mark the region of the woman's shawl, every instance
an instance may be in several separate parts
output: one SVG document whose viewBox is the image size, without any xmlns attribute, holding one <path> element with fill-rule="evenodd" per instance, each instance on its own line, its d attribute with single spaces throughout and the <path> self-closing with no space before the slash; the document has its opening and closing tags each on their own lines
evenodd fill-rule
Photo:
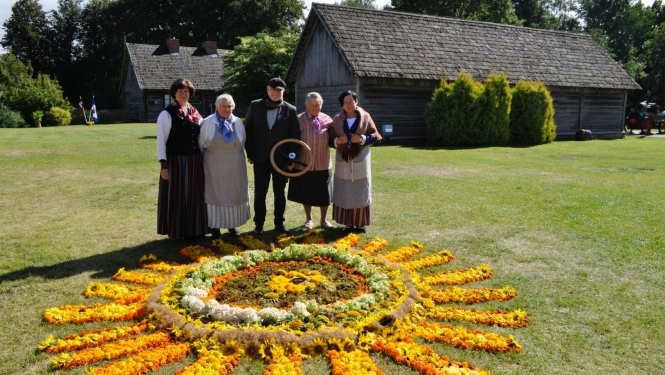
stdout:
<svg viewBox="0 0 665 375">
<path fill-rule="evenodd" d="M 357 106 L 357 111 L 360 115 L 359 124 L 354 134 L 364 135 L 377 141 L 381 140 L 382 138 L 370 115 L 361 108 Z M 336 146 L 337 151 L 341 153 L 343 160 L 350 161 L 360 154 L 362 149 L 369 146 L 364 146 L 357 143 L 352 143 L 350 147 L 347 144 Z M 332 138 L 339 137 L 345 134 L 344 130 L 344 126 L 347 116 L 344 110 L 342 110 L 334 117 L 332 125 L 329 129 L 330 137 Z"/>
<path fill-rule="evenodd" d="M 209 116 L 204 119 L 201 125 L 201 130 L 199 136 L 199 145 L 202 151 L 208 147 L 218 129 L 218 122 L 217 117 L 214 112 L 213 114 Z M 234 127 L 234 134 L 244 146 L 245 136 L 244 126 L 239 118 L 232 114 L 232 120 Z"/>
</svg>

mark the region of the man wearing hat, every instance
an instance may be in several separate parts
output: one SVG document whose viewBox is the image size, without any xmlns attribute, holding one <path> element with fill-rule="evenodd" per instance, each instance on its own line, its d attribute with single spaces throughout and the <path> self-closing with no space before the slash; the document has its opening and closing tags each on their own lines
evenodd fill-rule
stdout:
<svg viewBox="0 0 665 375">
<path fill-rule="evenodd" d="M 245 127 L 247 135 L 245 147 L 249 163 L 253 165 L 254 179 L 255 183 L 254 192 L 254 211 L 255 233 L 262 234 L 267 211 L 266 206 L 266 197 L 271 177 L 273 182 L 274 204 L 274 219 L 275 229 L 283 233 L 288 233 L 289 229 L 284 224 L 284 215 L 286 203 L 285 190 L 287 179 L 273 168 L 269 159 L 271 150 L 276 143 L 285 139 L 300 139 L 301 135 L 295 106 L 284 101 L 283 96 L 286 85 L 281 78 L 273 78 L 268 81 L 267 88 L 267 94 L 264 98 L 252 101 L 247 111 L 245 122 Z M 275 152 L 275 164 L 280 165 L 286 164 L 287 159 Z M 295 147 L 295 150 L 289 149 L 284 151 L 291 152 L 297 151 L 297 145 L 288 144 L 283 147 Z"/>
</svg>

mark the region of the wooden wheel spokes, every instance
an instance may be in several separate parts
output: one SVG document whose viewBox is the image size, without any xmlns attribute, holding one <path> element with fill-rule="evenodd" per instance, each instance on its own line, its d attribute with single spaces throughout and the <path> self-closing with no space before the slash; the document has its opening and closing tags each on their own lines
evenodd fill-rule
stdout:
<svg viewBox="0 0 665 375">
<path fill-rule="evenodd" d="M 312 167 L 313 161 L 312 152 L 309 146 L 303 141 L 295 139 L 284 139 L 276 144 L 272 149 L 270 155 L 270 161 L 274 169 L 284 176 L 293 178 L 294 177 L 298 177 L 306 173 Z M 308 164 L 299 159 L 297 157 L 296 153 L 286 153 L 277 149 L 285 143 L 295 143 L 301 146 L 301 153 L 306 152 L 308 157 L 304 160 L 309 160 Z M 274 157 L 276 153 L 286 158 L 286 164 L 281 167 L 276 164 Z M 288 167 L 293 163 L 301 166 L 305 169 L 300 170 L 296 170 L 293 172 L 289 172 Z"/>
</svg>

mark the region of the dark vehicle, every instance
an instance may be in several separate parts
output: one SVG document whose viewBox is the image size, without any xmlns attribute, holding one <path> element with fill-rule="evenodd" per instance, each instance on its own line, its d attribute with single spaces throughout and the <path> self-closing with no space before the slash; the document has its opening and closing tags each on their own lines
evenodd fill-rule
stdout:
<svg viewBox="0 0 665 375">
<path fill-rule="evenodd" d="M 625 132 L 629 134 L 633 134 L 633 130 L 639 130 L 643 133 L 646 133 L 646 129 L 645 124 L 648 116 L 652 114 L 656 116 L 652 128 L 652 132 L 657 129 L 659 134 L 665 134 L 665 111 L 657 112 L 648 112 L 650 108 L 646 109 L 642 108 L 642 109 L 632 112 L 627 116 L 625 121 L 624 128 Z"/>
</svg>

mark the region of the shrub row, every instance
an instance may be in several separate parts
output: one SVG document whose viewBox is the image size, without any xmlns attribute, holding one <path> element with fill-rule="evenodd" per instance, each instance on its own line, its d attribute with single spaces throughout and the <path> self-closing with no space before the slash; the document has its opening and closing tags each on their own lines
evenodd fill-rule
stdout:
<svg viewBox="0 0 665 375">
<path fill-rule="evenodd" d="M 29 62 L 26 64 L 10 52 L 0 55 L 0 102 L 2 115 L 9 114 L 10 118 L 0 120 L 0 127 L 10 127 L 32 126 L 34 122 L 39 121 L 32 116 L 40 112 L 44 114 L 43 124 L 47 126 L 68 125 L 71 120 L 71 114 L 68 122 L 64 123 L 65 117 L 62 112 L 75 110 L 63 96 L 62 89 L 56 80 L 40 73 L 35 75 L 34 71 Z M 15 116 L 16 112 L 20 115 L 23 121 L 16 121 Z"/>
<path fill-rule="evenodd" d="M 441 81 L 440 87 L 436 89 L 425 113 L 428 139 L 435 145 L 448 146 L 478 146 L 501 145 L 509 142 L 519 144 L 539 144 L 553 141 L 555 136 L 555 126 L 553 120 L 554 111 L 551 97 L 544 84 L 521 81 L 512 89 L 505 75 L 492 74 L 484 84 L 474 81 L 471 75 L 461 72 L 454 82 Z"/>
</svg>

